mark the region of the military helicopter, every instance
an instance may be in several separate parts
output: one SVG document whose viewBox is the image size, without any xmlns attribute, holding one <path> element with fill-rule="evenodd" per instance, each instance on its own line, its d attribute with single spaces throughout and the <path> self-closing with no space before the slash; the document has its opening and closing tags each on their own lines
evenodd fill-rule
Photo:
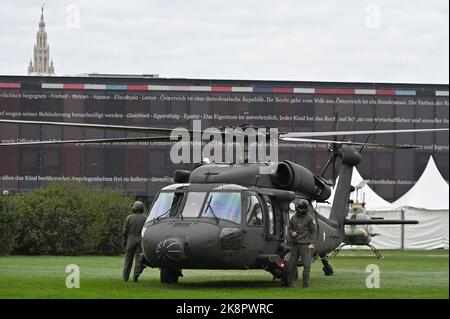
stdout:
<svg viewBox="0 0 450 319">
<path fill-rule="evenodd" d="M 372 224 L 350 224 L 345 226 L 344 239 L 342 242 L 330 256 L 334 257 L 346 246 L 365 246 L 369 247 L 378 259 L 384 258 L 383 257 L 377 248 L 370 243 L 373 237 L 377 236 L 379 234 L 373 233 Z M 351 200 L 349 202 L 349 214 L 347 217 L 350 221 L 363 220 L 361 221 L 374 220 L 385 220 L 381 217 L 373 217 L 368 214 L 365 207 L 364 192 L 362 195 L 362 199 L 358 196 L 361 189 L 367 184 L 367 180 L 363 180 L 355 187 L 356 197 L 355 201 Z M 410 221 L 411 224 L 419 222 L 417 221 Z"/>
<path fill-rule="evenodd" d="M 177 283 L 184 269 L 264 269 L 285 283 L 285 257 L 289 250 L 289 243 L 287 239 L 287 227 L 289 220 L 289 208 L 292 201 L 301 198 L 310 201 L 309 214 L 317 220 L 318 238 L 315 253 L 322 260 L 324 275 L 332 275 L 333 269 L 328 261 L 327 254 L 334 251 L 345 239 L 345 225 L 396 224 L 408 224 L 416 221 L 347 219 L 350 194 L 354 189 L 351 184 L 353 168 L 361 162 L 361 154 L 355 147 L 414 148 L 418 146 L 377 144 L 316 139 L 317 137 L 428 132 L 448 132 L 448 128 L 434 129 L 311 132 L 291 132 L 277 133 L 280 141 L 323 143 L 332 145 L 329 158 L 320 175 L 316 175 L 308 169 L 292 161 L 271 162 L 217 163 L 197 163 L 192 170 L 175 170 L 174 175 L 174 184 L 162 188 L 155 198 L 142 232 L 143 263 L 150 267 L 160 268 L 160 279 L 162 283 Z M 153 136 L 82 140 L 62 140 L 1 143 L 1 147 L 20 145 L 112 143 L 160 141 L 174 141 L 170 137 L 174 130 L 164 128 L 142 127 L 79 123 L 12 120 L 0 119 L 1 124 L 44 125 L 125 131 L 152 134 Z M 330 165 L 335 169 L 337 158 L 341 163 L 339 177 L 329 219 L 316 214 L 311 202 L 325 202 L 331 195 L 330 183 L 322 175 Z M 227 130 L 222 127 L 220 136 L 226 139 Z M 200 132 L 187 130 L 191 137 Z M 244 146 L 248 149 L 248 139 Z"/>
</svg>

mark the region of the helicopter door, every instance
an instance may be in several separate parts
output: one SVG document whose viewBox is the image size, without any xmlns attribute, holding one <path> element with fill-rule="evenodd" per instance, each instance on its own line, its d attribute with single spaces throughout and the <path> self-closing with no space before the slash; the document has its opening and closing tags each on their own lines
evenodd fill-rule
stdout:
<svg viewBox="0 0 450 319">
<path fill-rule="evenodd" d="M 250 253 L 254 252 L 258 254 L 263 250 L 264 246 L 264 239 L 265 235 L 264 228 L 264 222 L 265 220 L 263 212 L 263 207 L 260 198 L 254 193 L 248 193 L 246 197 L 245 195 L 244 212 L 243 216 L 244 220 L 244 225 L 246 228 L 246 235 L 244 244 Z"/>
<path fill-rule="evenodd" d="M 267 210 L 267 215 L 266 221 L 267 219 L 266 231 L 267 239 L 272 240 L 279 240 L 284 238 L 283 233 L 283 219 L 281 207 L 276 199 L 271 197 L 267 195 L 263 195 L 263 204 L 265 203 Z"/>
</svg>

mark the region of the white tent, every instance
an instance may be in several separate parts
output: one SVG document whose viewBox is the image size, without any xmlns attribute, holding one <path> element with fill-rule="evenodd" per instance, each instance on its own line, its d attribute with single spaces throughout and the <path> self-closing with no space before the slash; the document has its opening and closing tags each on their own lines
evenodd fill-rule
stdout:
<svg viewBox="0 0 450 319">
<path fill-rule="evenodd" d="M 449 186 L 440 173 L 432 157 L 430 157 L 427 166 L 419 179 L 412 188 L 399 199 L 392 204 L 386 201 L 377 194 L 366 184 L 358 193 L 364 193 L 367 211 L 370 215 L 382 217 L 386 219 L 395 219 L 418 220 L 420 224 L 414 225 L 372 225 L 372 232 L 379 235 L 373 238 L 371 244 L 380 249 L 430 249 L 449 248 Z M 319 204 L 317 208 L 318 212 L 325 216 L 329 216 L 331 204 Z M 356 186 L 363 179 L 355 167 L 352 178 L 352 185 Z M 333 189 L 330 201 L 335 197 Z M 350 198 L 355 199 L 356 194 L 352 194 Z M 402 236 L 402 227 L 404 231 Z"/>
<path fill-rule="evenodd" d="M 387 211 L 396 211 L 396 207 L 389 202 L 385 200 L 381 197 L 366 184 L 361 189 L 350 194 L 350 199 L 357 200 L 357 192 L 360 201 L 364 198 L 366 205 L 366 210 L 371 212 L 380 211 L 380 212 Z M 332 188 L 330 199 L 329 197 L 330 204 L 319 204 L 317 208 L 321 214 L 328 217 L 332 202 L 334 198 L 335 192 L 335 188 Z M 357 185 L 364 180 L 358 171 L 354 166 L 353 170 L 351 183 L 354 187 Z M 339 181 L 339 176 L 336 181 L 336 186 Z"/>
<path fill-rule="evenodd" d="M 425 169 L 421 176 L 411 189 L 400 198 L 392 204 L 396 207 L 414 207 L 418 209 L 431 210 L 449 210 L 449 186 L 440 173 L 431 155 Z"/>
<path fill-rule="evenodd" d="M 431 155 L 427 165 L 419 179 L 413 187 L 392 205 L 397 208 L 404 211 L 405 219 L 415 219 L 420 221 L 418 225 L 405 225 L 404 246 L 407 249 L 426 249 L 449 248 L 449 186 L 440 173 Z"/>
<path fill-rule="evenodd" d="M 385 219 L 401 219 L 401 209 L 396 209 L 396 207 L 381 197 L 367 185 L 364 185 L 358 192 L 358 198 L 356 198 L 357 194 L 356 191 L 351 194 L 350 199 L 361 201 L 363 197 L 366 204 L 365 207 L 369 215 L 373 216 L 382 217 Z M 400 249 L 402 245 L 401 242 L 401 225 L 373 225 L 370 230 L 378 236 L 373 237 L 371 244 L 380 249 Z M 327 217 L 329 216 L 332 202 L 336 190 L 333 188 L 330 198 L 331 204 L 319 204 L 317 207 L 317 211 L 321 214 Z M 363 179 L 357 169 L 353 167 L 353 171 L 351 184 L 354 186 L 358 185 Z M 336 186 L 339 179 L 336 180 Z"/>
</svg>

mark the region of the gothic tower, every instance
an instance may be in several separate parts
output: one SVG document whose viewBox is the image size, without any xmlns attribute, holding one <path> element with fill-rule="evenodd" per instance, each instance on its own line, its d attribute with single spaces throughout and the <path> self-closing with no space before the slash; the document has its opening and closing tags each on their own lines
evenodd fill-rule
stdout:
<svg viewBox="0 0 450 319">
<path fill-rule="evenodd" d="M 53 62 L 50 58 L 49 50 L 49 46 L 47 43 L 47 33 L 45 30 L 45 25 L 43 13 L 44 8 L 42 6 L 41 11 L 41 15 L 39 25 L 39 30 L 37 33 L 37 41 L 34 47 L 34 56 L 32 61 L 31 59 L 28 68 L 28 74 L 45 75 L 50 75 L 54 74 L 54 69 Z"/>
</svg>

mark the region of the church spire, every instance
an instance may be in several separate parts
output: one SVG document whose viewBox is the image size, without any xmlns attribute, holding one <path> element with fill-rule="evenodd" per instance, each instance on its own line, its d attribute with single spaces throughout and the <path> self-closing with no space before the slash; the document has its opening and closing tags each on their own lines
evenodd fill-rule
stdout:
<svg viewBox="0 0 450 319">
<path fill-rule="evenodd" d="M 36 43 L 34 46 L 34 54 L 33 59 L 30 64 L 28 68 L 28 74 L 47 75 L 54 74 L 54 69 L 53 62 L 50 63 L 49 45 L 47 43 L 47 32 L 45 31 L 44 10 L 44 5 L 41 8 L 41 13 L 39 25 L 39 31 L 37 32 Z"/>
<path fill-rule="evenodd" d="M 44 4 L 41 8 L 41 15 L 39 25 L 39 29 L 43 31 L 45 31 L 45 24 L 43 12 L 44 12 Z"/>
</svg>

